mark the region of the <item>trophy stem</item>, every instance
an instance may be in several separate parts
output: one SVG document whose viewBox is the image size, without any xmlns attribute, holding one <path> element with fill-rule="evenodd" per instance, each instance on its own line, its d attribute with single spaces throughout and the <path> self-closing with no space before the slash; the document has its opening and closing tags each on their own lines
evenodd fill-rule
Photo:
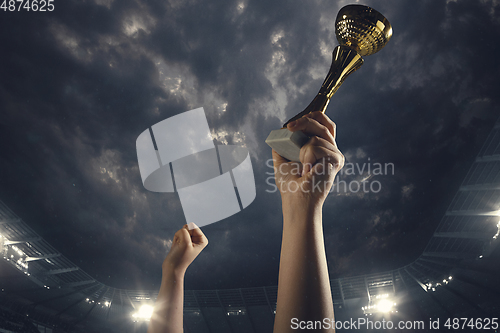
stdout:
<svg viewBox="0 0 500 333">
<path fill-rule="evenodd" d="M 325 112 L 331 98 L 339 88 L 346 78 L 352 73 L 361 67 L 363 60 L 361 56 L 355 51 L 346 46 L 340 45 L 333 50 L 333 58 L 330 70 L 323 83 L 318 93 L 311 103 L 301 112 L 286 122 L 282 127 L 286 129 L 287 124 L 311 112 L 318 111 Z"/>
</svg>

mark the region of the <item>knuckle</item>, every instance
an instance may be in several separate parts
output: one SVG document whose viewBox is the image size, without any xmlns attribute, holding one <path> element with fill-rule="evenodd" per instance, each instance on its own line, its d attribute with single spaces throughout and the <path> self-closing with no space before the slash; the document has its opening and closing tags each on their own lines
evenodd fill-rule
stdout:
<svg viewBox="0 0 500 333">
<path fill-rule="evenodd" d="M 340 159 L 339 162 L 339 168 L 342 168 L 344 166 L 345 162 L 345 156 L 341 153 L 339 153 L 340 157 L 339 155 Z"/>
<path fill-rule="evenodd" d="M 308 143 L 311 145 L 317 145 L 320 141 L 320 139 L 316 136 L 312 136 Z"/>
<path fill-rule="evenodd" d="M 333 164 L 337 171 L 343 168 L 345 162 L 345 158 L 343 154 L 339 152 L 335 152 L 331 155 L 329 155 L 327 159 L 329 163 Z"/>
<path fill-rule="evenodd" d="M 298 119 L 297 120 L 298 123 L 300 124 L 304 124 L 309 121 L 309 118 L 305 116 L 302 117 Z"/>
<path fill-rule="evenodd" d="M 306 155 L 309 150 L 310 150 L 312 145 L 311 142 L 313 139 L 311 138 L 300 150 L 300 156 L 302 161 L 302 157 Z"/>
<path fill-rule="evenodd" d="M 314 151 L 313 153 L 314 146 L 310 142 L 302 147 L 300 154 L 300 159 L 301 163 L 305 163 L 310 162 L 311 158 L 311 156 L 314 156 Z"/>
<path fill-rule="evenodd" d="M 319 111 L 314 111 L 310 113 L 311 117 L 317 120 L 323 115 L 323 113 Z"/>
<path fill-rule="evenodd" d="M 331 122 L 329 122 L 325 125 L 328 129 L 328 130 L 330 133 L 330 135 L 334 136 L 336 132 L 336 124 L 330 121 Z"/>
<path fill-rule="evenodd" d="M 326 137 L 328 137 L 332 134 L 331 133 L 327 126 L 322 126 L 321 130 L 322 134 Z"/>
</svg>

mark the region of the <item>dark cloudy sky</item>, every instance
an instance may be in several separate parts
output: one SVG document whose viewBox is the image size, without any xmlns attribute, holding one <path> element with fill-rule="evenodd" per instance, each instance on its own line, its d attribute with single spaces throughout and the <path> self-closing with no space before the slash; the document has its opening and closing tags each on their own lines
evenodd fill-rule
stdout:
<svg viewBox="0 0 500 333">
<path fill-rule="evenodd" d="M 222 144 L 244 144 L 250 151 L 257 189 L 256 199 L 247 209 L 221 222 L 202 228 L 211 242 L 187 272 L 186 289 L 206 289 L 277 285 L 281 230 L 280 197 L 268 183 L 270 148 L 263 142 L 269 132 L 306 107 L 315 95 L 331 64 L 331 52 L 337 44 L 333 27 L 337 12 L 348 1 L 243 0 L 239 1 L 161 0 L 54 0 L 55 12 L 0 12 L 0 199 L 58 250 L 92 276 L 113 287 L 158 289 L 161 263 L 168 250 L 173 233 L 186 222 L 176 193 L 150 193 L 142 186 L 134 143 L 140 133 L 155 123 L 185 111 L 203 106 L 215 139 Z M 394 175 L 372 175 L 368 182 L 379 181 L 382 187 L 379 193 L 331 193 L 324 206 L 324 226 L 330 278 L 381 271 L 407 265 L 421 253 L 499 114 L 500 6 L 497 1 L 369 1 L 364 3 L 382 12 L 393 25 L 394 36 L 382 51 L 366 58 L 363 67 L 349 77 L 331 101 L 327 113 L 338 125 L 338 144 L 350 163 L 394 163 Z M 343 177 L 349 182 L 366 178 L 367 173 Z"/>
</svg>

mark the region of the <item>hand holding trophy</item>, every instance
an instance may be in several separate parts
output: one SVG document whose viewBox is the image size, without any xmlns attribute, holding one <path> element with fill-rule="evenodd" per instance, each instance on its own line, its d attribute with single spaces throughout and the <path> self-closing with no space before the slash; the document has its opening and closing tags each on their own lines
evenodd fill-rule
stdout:
<svg viewBox="0 0 500 333">
<path fill-rule="evenodd" d="M 386 18 L 374 9 L 361 5 L 347 5 L 340 10 L 337 16 L 335 26 L 337 39 L 340 45 L 333 50 L 333 60 L 329 71 L 318 93 L 311 103 L 301 112 L 286 122 L 281 130 L 272 130 L 265 142 L 279 154 L 290 161 L 299 161 L 300 149 L 310 138 L 300 131 L 292 132 L 286 128 L 287 124 L 313 111 L 325 112 L 330 99 L 336 92 L 348 75 L 360 68 L 363 63 L 362 57 L 376 53 L 384 47 L 392 36 L 392 27 Z"/>
</svg>

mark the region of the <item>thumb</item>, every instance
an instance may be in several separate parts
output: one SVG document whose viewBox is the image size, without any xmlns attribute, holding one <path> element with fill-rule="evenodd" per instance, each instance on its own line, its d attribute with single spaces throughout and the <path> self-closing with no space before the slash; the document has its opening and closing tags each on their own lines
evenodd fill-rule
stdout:
<svg viewBox="0 0 500 333">
<path fill-rule="evenodd" d="M 273 163 L 275 168 L 280 166 L 281 164 L 289 162 L 288 161 L 288 160 L 284 158 L 280 155 L 273 149 L 272 151 Z"/>
</svg>

